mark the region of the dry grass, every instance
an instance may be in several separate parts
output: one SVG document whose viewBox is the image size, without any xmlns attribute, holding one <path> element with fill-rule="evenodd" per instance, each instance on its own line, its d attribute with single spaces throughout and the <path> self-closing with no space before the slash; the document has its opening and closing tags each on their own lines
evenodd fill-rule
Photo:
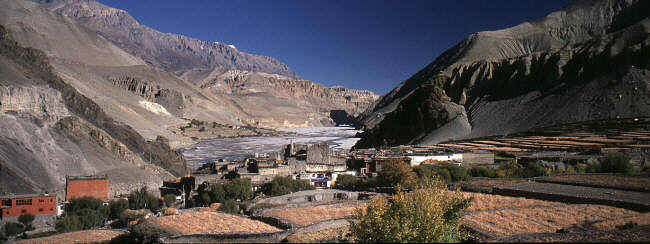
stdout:
<svg viewBox="0 0 650 244">
<path fill-rule="evenodd" d="M 151 223 L 162 229 L 179 234 L 214 233 L 229 233 L 240 232 L 253 233 L 276 232 L 281 230 L 262 222 L 234 215 L 216 212 L 206 211 L 199 211 L 184 214 L 161 217 L 151 220 Z"/>
<path fill-rule="evenodd" d="M 343 227 L 333 228 L 321 230 L 317 231 L 303 232 L 296 233 L 291 235 L 286 238 L 289 243 L 317 243 L 330 240 L 346 240 L 349 232 L 349 226 L 345 226 Z"/>
<path fill-rule="evenodd" d="M 69 243 L 80 243 L 103 242 L 107 242 L 118 236 L 125 234 L 126 233 L 122 231 L 108 230 L 84 230 L 86 231 L 81 231 L 65 233 L 46 237 L 23 240 L 20 240 L 15 243 L 27 244 L 34 243 L 34 244 L 47 243 L 51 244 L 60 243 L 64 244 Z"/>
<path fill-rule="evenodd" d="M 634 211 L 606 206 L 581 204 L 579 205 L 565 205 L 524 208 L 477 212 L 465 215 L 460 222 L 464 225 L 494 238 L 500 238 L 511 235 L 528 233 L 555 232 L 559 229 L 582 223 L 617 219 L 637 215 Z"/>
<path fill-rule="evenodd" d="M 511 209 L 515 208 L 532 207 L 558 207 L 569 206 L 563 203 L 539 200 L 523 198 L 521 197 L 511 197 L 478 193 L 464 192 L 460 193 L 465 197 L 472 197 L 474 198 L 470 206 L 470 207 L 465 211 L 469 213 L 478 211 L 495 210 Z"/>
<path fill-rule="evenodd" d="M 630 222 L 635 223 L 640 226 L 646 225 L 650 225 L 650 213 L 645 213 L 641 214 L 638 214 L 638 215 L 621 218 L 610 220 L 608 220 L 597 223 L 596 223 L 592 226 L 600 230 L 615 230 L 617 226 L 619 226 L 624 225 Z"/>
<path fill-rule="evenodd" d="M 601 175 L 591 174 L 578 174 L 574 175 L 562 175 L 542 178 L 542 180 L 561 183 L 591 185 L 603 187 L 610 187 L 629 190 L 643 191 L 650 192 L 650 177 L 640 177 L 620 175 L 609 175 L 605 174 Z"/>
<path fill-rule="evenodd" d="M 325 205 L 305 208 L 283 209 L 277 209 L 268 211 L 263 215 L 282 220 L 288 223 L 299 226 L 305 226 L 322 221 L 326 220 L 342 218 L 352 216 L 356 208 L 365 205 L 365 203 L 361 203 L 357 204 Z"/>
</svg>

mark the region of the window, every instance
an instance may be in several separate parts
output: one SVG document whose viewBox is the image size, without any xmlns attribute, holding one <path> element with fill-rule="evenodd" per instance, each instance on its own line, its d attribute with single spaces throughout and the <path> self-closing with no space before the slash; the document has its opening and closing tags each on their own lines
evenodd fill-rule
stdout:
<svg viewBox="0 0 650 244">
<path fill-rule="evenodd" d="M 43 212 L 45 210 L 43 208 L 39 208 L 39 212 Z"/>
<path fill-rule="evenodd" d="M 22 209 L 21 212 L 22 213 L 26 213 L 27 212 L 26 209 Z"/>
<path fill-rule="evenodd" d="M 3 199 L 2 202 L 2 206 L 12 206 L 12 200 L 10 199 Z"/>
<path fill-rule="evenodd" d="M 39 203 L 42 203 L 46 201 L 43 199 L 39 199 Z"/>
<path fill-rule="evenodd" d="M 16 200 L 16 204 L 17 206 L 24 205 L 32 205 L 32 199 L 18 199 Z"/>
</svg>

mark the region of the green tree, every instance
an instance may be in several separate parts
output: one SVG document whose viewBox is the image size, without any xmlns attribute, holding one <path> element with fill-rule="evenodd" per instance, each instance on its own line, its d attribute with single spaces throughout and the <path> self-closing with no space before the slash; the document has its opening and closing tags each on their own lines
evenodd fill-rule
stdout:
<svg viewBox="0 0 650 244">
<path fill-rule="evenodd" d="M 346 174 L 342 174 L 337 177 L 336 181 L 335 188 L 342 189 L 352 190 L 357 188 L 359 183 L 359 181 L 356 176 Z"/>
<path fill-rule="evenodd" d="M 460 241 L 459 220 L 464 210 L 469 206 L 471 199 L 464 198 L 457 192 L 445 191 L 444 184 L 440 181 L 426 181 L 421 185 L 416 186 L 414 191 L 406 192 L 399 188 L 390 201 L 383 196 L 379 196 L 372 199 L 365 208 L 356 209 L 354 217 L 357 221 L 352 222 L 350 229 L 352 235 L 361 242 L 416 242 L 420 243 L 441 242 L 455 242 Z"/>
<path fill-rule="evenodd" d="M 273 196 L 277 196 L 284 195 L 299 191 L 306 190 L 312 190 L 316 187 L 311 186 L 309 182 L 301 180 L 295 180 L 290 177 L 283 177 L 279 176 L 274 178 L 270 183 L 266 183 L 262 186 L 262 190 L 266 195 Z"/>
<path fill-rule="evenodd" d="M 31 214 L 23 214 L 18 217 L 18 221 L 24 225 L 27 231 L 33 229 L 32 224 L 32 223 L 35 219 L 35 216 Z"/>
<path fill-rule="evenodd" d="M 89 229 L 103 225 L 104 218 L 103 218 L 102 214 L 95 210 L 87 208 L 78 211 L 76 214 L 79 218 L 79 222 L 81 226 L 81 229 Z"/>
<path fill-rule="evenodd" d="M 239 207 L 235 201 L 231 199 L 228 199 L 230 200 L 226 200 L 219 208 L 219 211 L 235 214 L 239 212 Z"/>
<path fill-rule="evenodd" d="M 110 202 L 109 205 L 109 218 L 111 219 L 115 219 L 119 218 L 123 211 L 129 208 L 129 203 L 127 200 L 123 199 L 118 199 L 120 200 L 115 200 Z"/>
<path fill-rule="evenodd" d="M 600 172 L 607 173 L 628 173 L 632 170 L 632 166 L 627 155 L 623 153 L 610 153 L 600 164 Z"/>
<path fill-rule="evenodd" d="M 57 232 L 61 233 L 77 231 L 82 229 L 83 227 L 77 215 L 70 215 L 66 214 L 63 218 L 58 219 L 55 224 L 55 228 Z"/>
<path fill-rule="evenodd" d="M 25 229 L 25 225 L 24 227 L 21 223 L 11 222 L 6 222 L 4 226 L 4 231 L 7 236 L 11 236 L 16 235 L 22 233 Z"/>
<path fill-rule="evenodd" d="M 489 168 L 482 166 L 478 166 L 471 168 L 470 173 L 470 175 L 473 177 L 486 177 L 493 178 L 497 177 L 495 170 L 491 168 Z"/>
<path fill-rule="evenodd" d="M 103 205 L 103 200 L 91 197 L 82 197 L 80 198 L 76 198 L 70 199 L 69 203 L 65 207 L 65 212 L 68 213 L 74 214 L 83 209 L 90 209 L 95 210 L 99 213 L 104 217 L 108 216 L 109 211 L 107 207 Z"/>
<path fill-rule="evenodd" d="M 176 201 L 176 195 L 172 194 L 167 194 L 163 197 L 165 204 L 165 206 L 170 207 L 174 206 L 173 205 Z"/>
<path fill-rule="evenodd" d="M 129 209 L 137 210 L 138 209 L 148 209 L 152 211 L 156 211 L 160 209 L 161 205 L 161 200 L 155 196 L 149 193 L 145 187 L 140 188 L 142 189 L 132 192 L 129 196 Z"/>
<path fill-rule="evenodd" d="M 225 173 L 224 177 L 226 179 L 231 180 L 235 179 L 240 178 L 240 175 L 234 170 L 229 171 L 226 175 Z"/>
<path fill-rule="evenodd" d="M 225 202 L 226 198 L 226 193 L 224 189 L 224 185 L 222 184 L 217 184 L 210 186 L 210 191 L 209 189 L 208 193 L 212 202 L 217 202 L 221 203 Z"/>
<path fill-rule="evenodd" d="M 225 192 L 225 196 L 226 200 L 228 199 L 239 200 L 243 200 L 241 201 L 252 199 L 255 193 L 252 190 L 252 184 L 250 179 L 245 179 L 239 178 L 223 184 L 223 188 Z"/>
</svg>

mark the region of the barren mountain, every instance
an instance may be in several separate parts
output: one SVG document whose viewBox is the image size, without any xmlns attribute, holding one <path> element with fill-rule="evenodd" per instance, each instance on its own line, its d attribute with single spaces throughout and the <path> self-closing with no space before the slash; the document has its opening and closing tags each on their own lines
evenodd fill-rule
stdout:
<svg viewBox="0 0 650 244">
<path fill-rule="evenodd" d="M 24 48 L 14 41 L 5 28 L 0 25 L 0 85 L 0 185 L 3 191 L 18 193 L 28 193 L 48 191 L 62 193 L 67 175 L 107 175 L 111 181 L 111 194 L 128 193 L 135 185 L 142 185 L 154 189 L 165 179 L 173 178 L 173 174 L 182 175 L 185 170 L 185 161 L 182 155 L 171 150 L 164 138 L 148 142 L 128 126 L 116 122 L 107 116 L 99 106 L 67 84 L 54 73 L 44 52 L 31 48 Z M 145 161 L 146 155 L 152 155 L 152 164 Z"/>
<path fill-rule="evenodd" d="M 508 29 L 475 33 L 440 55 L 436 60 L 381 98 L 361 116 L 363 126 L 366 131 L 356 147 L 418 143 L 426 144 L 459 138 L 506 134 L 554 124 L 611 118 L 627 118 L 641 116 L 650 116 L 650 51 L 648 35 L 650 27 L 650 2 L 641 0 L 579 0 L 537 21 L 524 23 Z"/>
<path fill-rule="evenodd" d="M 56 12 L 76 20 L 83 25 L 99 33 L 104 37 L 131 54 L 139 57 L 147 63 L 178 75 L 189 73 L 200 76 L 206 75 L 217 67 L 224 67 L 229 69 L 244 70 L 284 75 L 293 78 L 299 77 L 283 63 L 271 57 L 251 54 L 238 51 L 234 46 L 218 42 L 210 42 L 175 34 L 159 32 L 141 24 L 125 11 L 109 7 L 95 1 L 90 0 L 40 0 L 39 2 Z"/>
<path fill-rule="evenodd" d="M 342 110 L 351 115 L 360 113 L 378 97 L 371 92 L 347 89 L 339 87 L 327 87 L 301 79 L 284 64 L 274 58 L 240 52 L 233 46 L 217 42 L 208 42 L 176 34 L 162 33 L 140 24 L 125 11 L 109 7 L 92 0 L 42 0 L 37 2 L 54 11 L 75 20 L 82 25 L 97 33 L 125 51 L 143 60 L 148 64 L 174 74 L 181 79 L 206 90 L 205 95 L 217 100 L 217 106 L 226 107 L 225 111 L 231 111 L 232 115 L 203 116 L 198 119 L 209 121 L 216 121 L 227 124 L 247 124 L 264 127 L 276 128 L 332 125 L 337 123 L 330 118 L 331 110 Z M 192 118 L 193 114 L 185 114 L 184 118 Z M 170 110 L 169 106 L 161 105 Z"/>
</svg>

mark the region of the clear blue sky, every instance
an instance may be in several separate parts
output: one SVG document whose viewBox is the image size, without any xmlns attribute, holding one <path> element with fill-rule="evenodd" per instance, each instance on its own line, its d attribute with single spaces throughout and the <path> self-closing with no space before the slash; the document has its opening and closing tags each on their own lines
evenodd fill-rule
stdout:
<svg viewBox="0 0 650 244">
<path fill-rule="evenodd" d="M 358 0 L 143 0 L 98 0 L 106 5 L 126 10 L 141 23 L 160 31 L 181 34 L 208 41 L 217 41 L 234 45 L 241 51 L 273 57 L 285 63 L 295 72 L 303 78 L 329 86 L 340 85 L 357 89 L 368 89 L 381 94 L 385 93 L 430 63 L 441 53 L 474 32 L 507 28 L 525 21 L 535 20 L 566 5 L 569 0 L 406 0 L 402 1 Z"/>
</svg>

